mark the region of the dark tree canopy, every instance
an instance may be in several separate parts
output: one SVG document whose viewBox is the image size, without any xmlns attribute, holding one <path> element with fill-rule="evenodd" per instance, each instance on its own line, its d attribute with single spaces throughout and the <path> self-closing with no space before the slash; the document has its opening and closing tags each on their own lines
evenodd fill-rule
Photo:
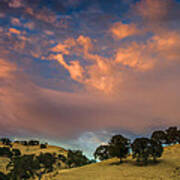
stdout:
<svg viewBox="0 0 180 180">
<path fill-rule="evenodd" d="M 83 156 L 83 152 L 79 150 L 73 150 L 75 151 L 69 150 L 68 151 L 67 160 L 66 162 L 69 167 L 75 167 L 82 166 L 88 164 L 89 164 L 89 160 L 84 154 Z"/>
<path fill-rule="evenodd" d="M 129 155 L 130 145 L 130 140 L 121 135 L 116 135 L 112 137 L 109 143 L 109 152 L 111 157 L 116 157 L 120 159 L 120 162 L 122 162 L 122 159 L 127 157 Z"/>
<path fill-rule="evenodd" d="M 131 146 L 132 148 L 133 158 L 136 158 L 137 162 L 144 162 L 142 163 L 147 164 L 149 158 L 152 157 L 153 157 L 153 160 L 156 161 L 156 158 L 161 157 L 163 152 L 163 148 L 161 144 L 161 143 L 155 141 L 151 139 L 145 138 L 139 138 L 135 139 Z"/>
<path fill-rule="evenodd" d="M 164 131 L 160 130 L 158 131 L 154 131 L 152 134 L 151 139 L 152 139 L 162 144 L 166 144 L 167 142 L 167 135 Z"/>
<path fill-rule="evenodd" d="M 180 135 L 177 127 L 168 127 L 170 128 L 166 129 L 167 139 L 167 144 L 176 144 L 180 139 Z"/>
<path fill-rule="evenodd" d="M 45 144 L 40 144 L 40 148 L 43 149 L 47 148 L 47 145 Z"/>
<path fill-rule="evenodd" d="M 21 156 L 21 153 L 19 149 L 12 149 L 13 156 Z"/>
<path fill-rule="evenodd" d="M 95 160 L 96 159 L 98 159 L 102 161 L 103 160 L 109 159 L 111 157 L 109 151 L 109 145 L 100 145 L 96 150 L 94 153 Z"/>
<path fill-rule="evenodd" d="M 56 162 L 56 158 L 53 154 L 49 153 L 41 153 L 40 155 L 36 157 L 39 162 L 39 164 L 43 165 L 42 168 L 44 168 L 44 172 L 42 173 L 46 173 L 54 171 L 53 170 L 53 166 Z"/>
<path fill-rule="evenodd" d="M 60 154 L 58 155 L 58 159 L 65 163 L 67 159 L 64 155 Z"/>
<path fill-rule="evenodd" d="M 11 145 L 11 140 L 8 138 L 1 138 L 0 141 L 5 145 Z"/>
<path fill-rule="evenodd" d="M 35 171 L 39 169 L 39 165 L 34 155 L 23 155 L 23 156 L 12 158 L 10 162 L 7 166 L 7 169 L 10 169 L 10 171 L 9 175 L 10 179 L 28 179 L 32 177 L 33 179 L 35 176 Z"/>
<path fill-rule="evenodd" d="M 13 154 L 10 149 L 9 147 L 0 147 L 0 156 L 2 157 L 6 157 L 10 158 L 14 155 Z"/>
</svg>

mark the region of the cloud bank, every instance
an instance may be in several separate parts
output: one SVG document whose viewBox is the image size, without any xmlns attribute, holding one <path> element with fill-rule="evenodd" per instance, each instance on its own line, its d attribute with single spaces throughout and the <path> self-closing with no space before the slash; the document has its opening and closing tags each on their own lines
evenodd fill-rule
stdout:
<svg viewBox="0 0 180 180">
<path fill-rule="evenodd" d="M 179 72 L 180 60 L 180 25 L 179 18 L 180 2 L 173 0 L 148 0 L 121 2 L 114 0 L 110 3 L 103 1 L 54 1 L 49 4 L 41 0 L 33 1 L 1 0 L 0 5 L 0 86 L 0 124 L 2 135 L 15 136 L 34 136 L 58 139 L 62 142 L 69 141 L 73 144 L 75 140 L 79 143 L 85 143 L 86 139 L 90 138 L 93 145 L 103 141 L 102 132 L 107 132 L 105 136 L 109 136 L 114 132 L 126 132 L 133 135 L 146 134 L 153 129 L 173 125 L 180 125 L 180 114 L 178 108 L 180 104 L 179 94 L 180 86 Z"/>
</svg>

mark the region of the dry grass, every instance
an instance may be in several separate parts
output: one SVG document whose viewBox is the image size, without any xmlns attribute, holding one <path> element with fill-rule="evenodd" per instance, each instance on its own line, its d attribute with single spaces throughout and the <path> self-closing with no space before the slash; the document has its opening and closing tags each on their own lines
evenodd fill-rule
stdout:
<svg viewBox="0 0 180 180">
<path fill-rule="evenodd" d="M 56 155 L 61 154 L 65 156 L 67 155 L 67 151 L 64 149 L 60 147 L 48 145 L 47 148 L 43 149 L 40 148 L 40 145 L 34 146 L 26 146 L 19 144 L 15 143 L 11 144 L 13 145 L 12 148 L 17 149 L 19 149 L 20 150 L 22 155 L 29 154 L 33 154 L 38 155 L 42 152 L 43 153 L 49 152 L 50 153 L 56 153 Z M 0 171 L 6 174 L 8 173 L 6 169 L 6 167 L 9 162 L 9 158 L 1 157 L 0 158 Z M 62 165 L 63 166 L 59 168 L 58 166 L 56 169 L 56 171 L 65 167 L 66 167 L 66 165 L 60 161 L 58 162 L 61 162 Z M 0 142 L 0 147 L 8 147 L 10 146 L 6 146 L 1 143 Z M 54 171 L 53 173 L 55 173 Z"/>
<path fill-rule="evenodd" d="M 98 163 L 89 165 L 83 167 L 70 169 L 60 169 L 62 170 L 57 169 L 53 172 L 44 176 L 42 180 L 180 180 L 180 145 L 176 145 L 171 147 L 166 147 L 162 158 L 160 159 L 158 164 L 150 164 L 144 167 L 137 166 L 135 161 L 130 157 L 122 164 L 118 165 L 119 159 L 112 159 Z M 31 154 L 33 153 L 38 154 L 41 152 L 48 152 L 52 153 L 54 152 L 58 154 L 62 154 L 66 155 L 67 151 L 59 147 L 50 146 L 46 149 L 40 149 L 39 146 L 32 146 L 28 147 L 20 145 L 15 145 L 14 143 L 13 148 L 17 148 L 21 150 L 23 154 Z M 8 158 L 0 158 L 0 170 L 6 173 L 5 167 L 8 162 Z"/>
<path fill-rule="evenodd" d="M 136 165 L 135 161 L 130 158 L 132 157 L 129 157 L 125 163 L 120 165 L 117 164 L 118 160 L 116 159 L 112 159 L 98 163 L 90 165 L 85 166 L 80 168 L 68 169 L 59 171 L 59 174 L 55 177 L 51 177 L 51 180 L 180 180 L 180 145 L 176 145 L 174 146 L 165 148 L 165 151 L 162 158 L 160 159 L 158 164 L 149 164 L 148 166 L 142 167 Z"/>
</svg>

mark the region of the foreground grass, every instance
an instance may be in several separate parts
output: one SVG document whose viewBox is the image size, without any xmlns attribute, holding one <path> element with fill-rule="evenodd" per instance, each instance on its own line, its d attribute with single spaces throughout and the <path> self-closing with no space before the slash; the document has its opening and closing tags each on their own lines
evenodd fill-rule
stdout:
<svg viewBox="0 0 180 180">
<path fill-rule="evenodd" d="M 139 166 L 136 165 L 136 162 L 129 157 L 123 164 L 118 165 L 119 160 L 117 159 L 112 159 L 98 163 L 85 166 L 84 167 L 69 169 L 62 170 L 57 173 L 59 174 L 54 177 L 52 175 L 50 178 L 46 178 L 46 179 L 57 180 L 180 180 L 180 145 L 176 145 L 174 146 L 165 148 L 163 156 L 159 161 L 159 163 L 155 164 L 151 163 L 147 166 L 143 167 Z"/>
</svg>

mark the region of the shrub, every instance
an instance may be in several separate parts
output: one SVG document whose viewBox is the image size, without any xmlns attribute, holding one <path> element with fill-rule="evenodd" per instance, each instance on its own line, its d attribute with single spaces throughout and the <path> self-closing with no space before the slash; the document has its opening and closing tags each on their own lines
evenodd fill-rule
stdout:
<svg viewBox="0 0 180 180">
<path fill-rule="evenodd" d="M 45 154 L 41 153 L 40 155 L 36 157 L 40 164 L 42 164 L 42 168 L 44 169 L 43 173 L 47 172 L 46 173 L 53 171 L 53 166 L 56 162 L 56 158 L 53 154 L 49 153 L 43 153 Z"/>
<path fill-rule="evenodd" d="M 11 158 L 13 154 L 10 149 L 9 147 L 0 147 L 0 156 L 2 157 L 6 157 Z"/>
<path fill-rule="evenodd" d="M 11 145 L 11 140 L 8 138 L 1 138 L 0 141 L 5 145 Z"/>
<path fill-rule="evenodd" d="M 47 148 L 47 145 L 46 144 L 42 144 L 41 143 L 40 148 L 43 149 Z"/>
<path fill-rule="evenodd" d="M 14 180 L 19 179 L 23 179 L 25 180 L 31 178 L 35 178 L 36 171 L 40 168 L 40 165 L 38 161 L 36 160 L 34 155 L 24 155 L 22 156 L 16 157 L 11 159 L 10 163 L 8 164 L 6 168 L 9 169 L 10 169 L 9 177 Z"/>
<path fill-rule="evenodd" d="M 78 150 L 72 151 L 73 150 L 68 150 L 67 160 L 66 161 L 67 165 L 71 168 L 73 167 L 77 167 L 82 166 L 88 164 L 89 160 L 85 155 L 83 155 L 82 151 Z"/>
<path fill-rule="evenodd" d="M 21 156 L 21 153 L 19 149 L 12 149 L 12 152 L 14 156 Z"/>
</svg>

